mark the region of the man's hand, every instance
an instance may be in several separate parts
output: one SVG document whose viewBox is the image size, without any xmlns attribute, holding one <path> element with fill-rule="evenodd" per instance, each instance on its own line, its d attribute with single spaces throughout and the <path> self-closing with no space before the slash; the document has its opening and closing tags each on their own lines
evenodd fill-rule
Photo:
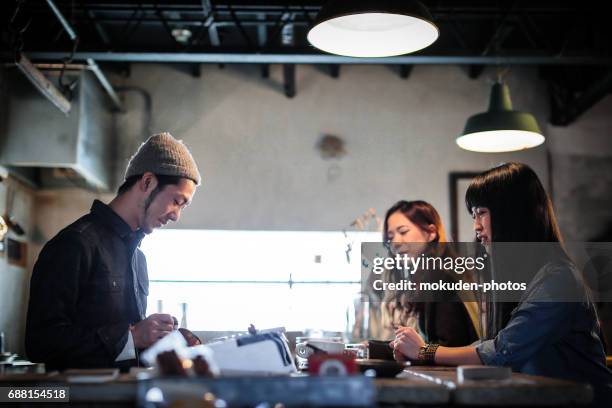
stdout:
<svg viewBox="0 0 612 408">
<path fill-rule="evenodd" d="M 143 349 L 149 347 L 159 339 L 173 331 L 173 316 L 166 314 L 153 314 L 134 325 L 131 330 L 135 347 L 138 349 Z"/>
<path fill-rule="evenodd" d="M 396 336 L 395 340 L 391 342 L 394 350 L 394 356 L 396 360 L 403 361 L 402 358 L 406 358 L 410 360 L 417 360 L 420 347 L 426 344 L 425 343 L 421 336 L 412 328 L 406 327 L 399 327 L 396 331 Z"/>
</svg>

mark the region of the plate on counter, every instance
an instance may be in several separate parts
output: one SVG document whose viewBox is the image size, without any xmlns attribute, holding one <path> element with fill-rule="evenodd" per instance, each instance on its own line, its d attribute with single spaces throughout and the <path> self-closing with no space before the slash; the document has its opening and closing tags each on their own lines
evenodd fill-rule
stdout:
<svg viewBox="0 0 612 408">
<path fill-rule="evenodd" d="M 377 378 L 393 378 L 403 371 L 406 368 L 410 366 L 410 362 L 398 362 L 394 360 L 374 359 L 357 359 L 356 362 L 359 369 L 362 373 L 367 374 L 368 370 L 373 370 Z"/>
</svg>

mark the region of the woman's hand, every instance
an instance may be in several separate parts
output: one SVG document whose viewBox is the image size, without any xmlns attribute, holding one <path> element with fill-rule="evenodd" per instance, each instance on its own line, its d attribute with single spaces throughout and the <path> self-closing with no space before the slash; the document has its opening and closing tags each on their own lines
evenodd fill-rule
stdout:
<svg viewBox="0 0 612 408">
<path fill-rule="evenodd" d="M 425 342 L 422 338 L 413 328 L 400 326 L 396 331 L 396 336 L 395 340 L 391 342 L 396 360 L 401 361 L 402 356 L 410 360 L 417 360 L 420 347 L 424 346 Z"/>
</svg>

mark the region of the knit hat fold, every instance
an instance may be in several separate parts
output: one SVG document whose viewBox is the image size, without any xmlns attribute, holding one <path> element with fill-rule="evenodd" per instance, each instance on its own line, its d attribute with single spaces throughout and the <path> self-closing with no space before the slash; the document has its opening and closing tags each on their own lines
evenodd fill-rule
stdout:
<svg viewBox="0 0 612 408">
<path fill-rule="evenodd" d="M 159 175 L 177 176 L 190 179 L 199 185 L 201 181 L 201 177 L 194 159 L 188 149 L 183 142 L 176 139 L 169 133 L 165 132 L 152 136 L 140 146 L 136 153 L 131 158 L 128 164 L 124 178 L 126 179 L 132 176 L 139 175 L 149 172 Z"/>
</svg>

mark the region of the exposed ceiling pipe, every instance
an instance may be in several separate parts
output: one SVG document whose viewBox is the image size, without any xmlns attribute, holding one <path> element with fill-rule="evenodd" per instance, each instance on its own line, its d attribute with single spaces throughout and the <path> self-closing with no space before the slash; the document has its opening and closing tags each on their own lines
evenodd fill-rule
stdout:
<svg viewBox="0 0 612 408">
<path fill-rule="evenodd" d="M 76 33 L 65 18 L 59 9 L 52 0 L 46 0 L 49 6 L 69 36 L 72 41 L 76 41 L 77 37 Z"/>
<path fill-rule="evenodd" d="M 118 96 L 109 82 L 93 58 L 85 58 L 86 62 L 109 97 L 117 110 L 124 113 L 124 109 Z M 76 32 L 65 18 L 59 9 L 55 4 L 53 0 L 46 0 L 49 6 L 70 38 L 73 42 L 77 41 L 77 36 Z M 74 54 L 71 58 L 74 59 Z"/>
<path fill-rule="evenodd" d="M 532 56 L 528 55 L 518 56 L 435 56 L 414 55 L 379 58 L 358 58 L 321 54 L 256 54 L 234 53 L 165 53 L 143 52 L 76 52 L 72 59 L 85 61 L 89 58 L 99 61 L 126 62 L 190 63 L 217 63 L 282 64 L 286 63 L 303 64 L 375 64 L 379 65 L 424 64 L 455 65 L 586 65 L 612 66 L 612 57 L 566 56 Z M 65 55 L 59 52 L 29 52 L 28 55 L 34 60 L 55 60 Z M 7 53 L 0 53 L 4 59 L 12 57 Z"/>
</svg>

